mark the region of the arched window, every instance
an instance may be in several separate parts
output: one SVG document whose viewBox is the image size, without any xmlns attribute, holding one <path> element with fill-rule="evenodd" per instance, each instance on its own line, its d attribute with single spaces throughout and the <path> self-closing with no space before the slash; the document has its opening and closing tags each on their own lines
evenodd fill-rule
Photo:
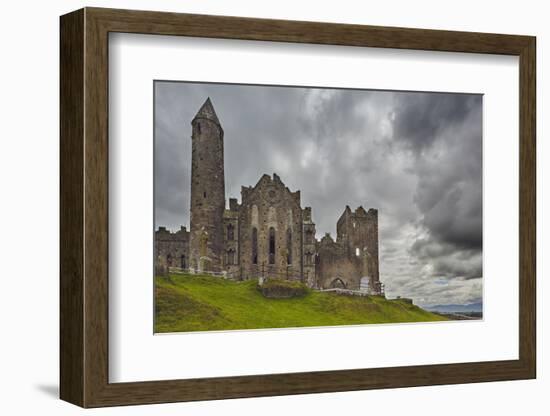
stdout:
<svg viewBox="0 0 550 416">
<path fill-rule="evenodd" d="M 172 266 L 172 255 L 170 254 L 168 254 L 166 258 L 167 265 L 168 267 Z"/>
<path fill-rule="evenodd" d="M 275 264 L 275 229 L 272 227 L 270 227 L 269 232 L 269 264 Z"/>
<path fill-rule="evenodd" d="M 306 244 L 310 244 L 313 243 L 313 234 L 312 230 L 307 230 L 305 236 Z"/>
<path fill-rule="evenodd" d="M 231 224 L 230 223 L 227 227 L 227 240 L 232 241 L 234 240 L 234 226 Z"/>
<path fill-rule="evenodd" d="M 186 269 L 187 268 L 187 264 L 185 255 L 182 255 L 181 258 L 181 267 L 182 269 Z"/>
<path fill-rule="evenodd" d="M 233 249 L 229 249 L 227 253 L 227 265 L 234 265 L 235 263 L 235 252 Z"/>
<path fill-rule="evenodd" d="M 287 230 L 286 240 L 287 260 L 287 264 L 292 264 L 292 232 L 290 228 L 288 229 Z"/>
<path fill-rule="evenodd" d="M 311 265 L 312 263 L 312 254 L 308 252 L 305 255 L 305 265 Z"/>
<path fill-rule="evenodd" d="M 257 228 L 254 227 L 252 230 L 252 263 L 254 264 L 258 264 L 258 243 Z"/>
</svg>

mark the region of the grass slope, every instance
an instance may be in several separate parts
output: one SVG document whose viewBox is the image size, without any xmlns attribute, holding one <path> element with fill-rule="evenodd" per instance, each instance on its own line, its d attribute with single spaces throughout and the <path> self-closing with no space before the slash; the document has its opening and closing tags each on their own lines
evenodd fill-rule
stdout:
<svg viewBox="0 0 550 416">
<path fill-rule="evenodd" d="M 390 301 L 378 296 L 362 297 L 346 296 L 309 290 L 305 296 L 299 298 L 283 299 L 267 299 L 257 290 L 257 281 L 236 282 L 210 276 L 188 275 L 170 275 L 170 277 L 156 277 L 155 282 L 155 332 L 178 332 L 216 330 L 322 326 L 358 324 L 412 322 L 446 320 L 446 318 L 429 312 L 403 301 L 395 300 Z"/>
</svg>

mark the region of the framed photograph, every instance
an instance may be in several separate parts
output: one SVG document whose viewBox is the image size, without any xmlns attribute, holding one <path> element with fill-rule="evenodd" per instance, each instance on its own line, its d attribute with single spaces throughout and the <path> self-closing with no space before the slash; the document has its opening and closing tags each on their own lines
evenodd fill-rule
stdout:
<svg viewBox="0 0 550 416">
<path fill-rule="evenodd" d="M 525 379 L 536 378 L 535 199 L 535 37 L 91 8 L 61 16 L 61 299 L 60 398 L 83 407 L 92 407 Z"/>
</svg>

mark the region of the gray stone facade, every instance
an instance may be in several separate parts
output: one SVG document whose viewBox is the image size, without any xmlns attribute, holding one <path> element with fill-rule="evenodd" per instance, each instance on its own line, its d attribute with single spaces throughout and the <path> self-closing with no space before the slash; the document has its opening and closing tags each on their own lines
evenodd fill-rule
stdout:
<svg viewBox="0 0 550 416">
<path fill-rule="evenodd" d="M 263 175 L 255 186 L 241 187 L 241 203 L 235 198 L 229 198 L 229 208 L 225 206 L 224 162 L 223 157 L 223 130 L 211 102 L 208 98 L 192 121 L 192 156 L 190 232 L 183 228 L 174 234 L 161 227 L 155 234 L 156 264 L 188 269 L 192 272 L 223 273 L 232 278 L 243 280 L 264 277 L 273 277 L 304 282 L 310 287 L 318 289 L 339 288 L 368 291 L 375 294 L 383 293 L 383 287 L 379 279 L 378 232 L 378 214 L 376 209 L 364 210 L 361 206 L 353 212 L 347 205 L 337 224 L 337 238 L 335 242 L 328 233 L 318 242 L 311 207 L 301 207 L 300 191 L 291 191 L 277 174 Z"/>
<path fill-rule="evenodd" d="M 156 263 L 166 267 L 176 267 L 184 269 L 189 269 L 189 233 L 185 227 L 181 227 L 181 229 L 176 232 L 170 232 L 164 227 L 160 227 L 155 233 L 155 249 Z"/>
<path fill-rule="evenodd" d="M 238 207 L 238 218 L 240 258 L 240 277 L 246 279 L 262 276 L 270 276 L 293 280 L 303 280 L 304 271 L 303 262 L 302 236 L 303 232 L 303 215 L 300 203 L 300 192 L 292 192 L 286 187 L 278 176 L 274 173 L 273 177 L 264 174 L 255 187 L 242 187 L 241 192 L 242 204 Z"/>
<path fill-rule="evenodd" d="M 371 209 L 367 212 L 360 206 L 353 213 L 348 205 L 344 211 L 337 223 L 337 238 L 335 242 L 328 233 L 321 239 L 317 246 L 318 261 L 317 284 L 319 288 L 342 288 L 356 290 L 367 290 L 373 293 L 380 293 L 384 290 L 379 278 L 378 231 L 378 215 L 377 210 Z"/>
</svg>

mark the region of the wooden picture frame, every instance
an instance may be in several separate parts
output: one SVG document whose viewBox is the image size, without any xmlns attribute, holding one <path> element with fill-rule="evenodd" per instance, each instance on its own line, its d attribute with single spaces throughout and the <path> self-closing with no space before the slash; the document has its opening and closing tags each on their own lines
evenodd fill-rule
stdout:
<svg viewBox="0 0 550 416">
<path fill-rule="evenodd" d="M 61 194 L 60 291 L 60 395 L 62 399 L 83 407 L 93 407 L 328 392 L 536 378 L 536 183 L 535 170 L 536 89 L 536 41 L 534 37 L 522 36 L 305 22 L 93 8 L 86 8 L 62 16 L 60 20 L 60 85 Z M 519 84 L 520 155 L 519 216 L 519 359 L 515 360 L 348 370 L 124 383 L 109 383 L 108 372 L 108 57 L 108 36 L 110 32 L 287 42 L 510 55 L 519 56 L 520 77 Z"/>
</svg>

